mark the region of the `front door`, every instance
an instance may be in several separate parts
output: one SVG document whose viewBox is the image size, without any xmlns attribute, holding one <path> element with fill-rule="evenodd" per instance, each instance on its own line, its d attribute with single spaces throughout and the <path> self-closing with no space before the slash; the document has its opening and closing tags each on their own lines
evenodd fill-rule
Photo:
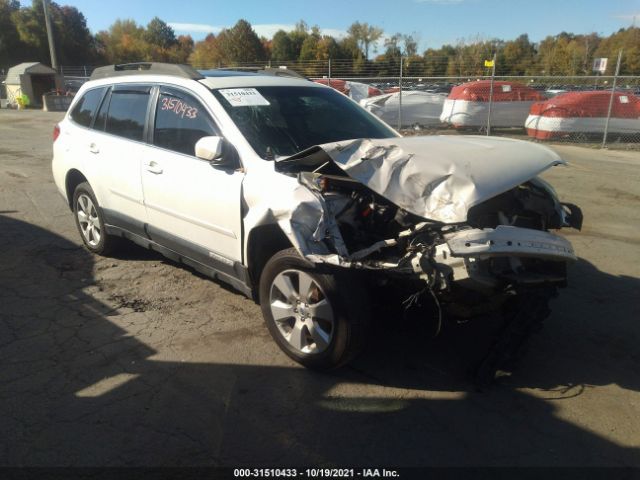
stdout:
<svg viewBox="0 0 640 480">
<path fill-rule="evenodd" d="M 219 135 L 219 131 L 206 109 L 195 97 L 179 89 L 160 86 L 153 119 L 152 147 L 148 148 L 142 164 L 142 179 L 144 199 L 149 223 L 148 231 L 152 239 L 163 245 L 204 264 L 219 267 L 224 263 L 228 268 L 236 261 L 241 261 L 241 186 L 244 175 L 236 166 L 232 168 L 220 168 L 195 156 L 195 143 L 204 136 Z"/>
</svg>

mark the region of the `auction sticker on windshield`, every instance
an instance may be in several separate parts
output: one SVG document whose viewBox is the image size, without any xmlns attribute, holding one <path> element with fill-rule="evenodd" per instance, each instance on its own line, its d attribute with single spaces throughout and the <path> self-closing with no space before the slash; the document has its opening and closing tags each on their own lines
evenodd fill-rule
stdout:
<svg viewBox="0 0 640 480">
<path fill-rule="evenodd" d="M 233 107 L 256 106 L 260 106 L 271 105 L 255 88 L 238 88 L 236 89 L 221 89 L 219 91 L 229 103 Z"/>
</svg>

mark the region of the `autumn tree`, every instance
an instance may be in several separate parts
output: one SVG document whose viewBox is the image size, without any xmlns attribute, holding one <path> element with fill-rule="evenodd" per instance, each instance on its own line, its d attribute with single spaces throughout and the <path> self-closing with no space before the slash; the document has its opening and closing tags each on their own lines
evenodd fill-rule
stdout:
<svg viewBox="0 0 640 480">
<path fill-rule="evenodd" d="M 94 38 L 86 25 L 86 20 L 84 16 L 77 8 L 69 6 L 61 6 L 51 1 L 50 6 L 53 34 L 56 41 L 56 51 L 59 63 L 63 65 L 76 65 L 89 64 L 96 60 L 96 51 Z M 49 63 L 49 49 L 44 17 L 43 5 L 41 0 L 33 0 L 31 7 L 25 7 L 14 10 L 11 14 L 11 18 L 18 34 L 18 38 L 24 47 L 23 55 L 42 62 Z"/>
<path fill-rule="evenodd" d="M 195 43 L 193 50 L 188 60 L 190 64 L 197 68 L 211 68 L 221 64 L 223 60 L 222 54 L 221 54 L 216 36 L 211 33 L 206 36 L 204 40 Z"/>
<path fill-rule="evenodd" d="M 154 61 L 174 63 L 186 63 L 194 47 L 193 39 L 189 35 L 176 37 L 172 28 L 156 16 L 149 23 L 146 28 L 137 24 L 134 20 L 129 19 L 125 20 L 118 19 L 105 31 L 99 32 L 97 36 L 98 45 L 108 63 L 125 63 L 145 61 Z"/>
<path fill-rule="evenodd" d="M 367 23 L 354 22 L 348 29 L 349 36 L 353 38 L 364 55 L 364 58 L 369 58 L 370 47 L 381 38 L 384 32 L 381 28 L 370 25 Z"/>
<path fill-rule="evenodd" d="M 640 73 L 640 28 L 636 27 L 631 27 L 626 29 L 622 29 L 607 38 L 602 39 L 594 53 L 595 58 L 605 57 L 609 59 L 606 73 L 610 75 L 614 74 L 618 53 L 622 50 L 623 54 L 620 73 L 628 75 L 632 74 L 636 75 Z"/>
<path fill-rule="evenodd" d="M 503 48 L 497 53 L 497 62 L 496 71 L 503 73 L 507 73 L 511 75 L 524 75 L 528 73 L 532 73 L 535 66 L 535 58 L 536 52 L 534 44 L 530 42 L 527 34 L 522 34 L 514 40 L 505 42 Z"/>
<path fill-rule="evenodd" d="M 187 64 L 190 56 L 194 49 L 194 42 L 193 38 L 189 35 L 179 35 L 176 40 L 176 44 L 173 46 L 172 51 L 173 58 L 176 63 L 180 63 Z"/>
<path fill-rule="evenodd" d="M 107 31 L 98 32 L 97 39 L 101 49 L 106 59 L 107 63 L 128 63 L 142 61 L 148 59 L 148 44 L 144 38 L 145 34 L 144 28 L 140 26 L 132 19 L 118 19 L 111 25 Z"/>
</svg>

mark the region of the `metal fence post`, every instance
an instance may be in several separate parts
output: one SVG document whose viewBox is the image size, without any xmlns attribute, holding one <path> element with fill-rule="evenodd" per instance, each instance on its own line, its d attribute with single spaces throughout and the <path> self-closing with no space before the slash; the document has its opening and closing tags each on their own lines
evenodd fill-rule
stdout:
<svg viewBox="0 0 640 480">
<path fill-rule="evenodd" d="M 617 78 L 619 74 L 620 67 L 622 55 L 622 50 L 620 50 L 619 53 L 613 81 L 611 94 L 609 103 L 607 116 L 603 135 L 602 148 L 606 147 L 607 138 L 611 114 L 614 100 L 617 81 Z"/>
<path fill-rule="evenodd" d="M 331 68 L 331 58 L 329 58 L 328 61 L 328 86 L 331 87 L 331 73 L 332 75 Z"/>
<path fill-rule="evenodd" d="M 402 91 L 403 69 L 403 57 L 400 57 L 400 61 L 399 82 L 399 95 L 398 118 L 398 131 L 400 131 L 402 124 Z"/>
<path fill-rule="evenodd" d="M 491 132 L 491 119 L 492 107 L 493 97 L 494 83 L 496 63 L 496 58 L 497 54 L 495 52 L 492 59 L 492 70 L 490 84 L 490 90 L 488 111 L 487 122 L 487 136 L 490 136 Z"/>
</svg>

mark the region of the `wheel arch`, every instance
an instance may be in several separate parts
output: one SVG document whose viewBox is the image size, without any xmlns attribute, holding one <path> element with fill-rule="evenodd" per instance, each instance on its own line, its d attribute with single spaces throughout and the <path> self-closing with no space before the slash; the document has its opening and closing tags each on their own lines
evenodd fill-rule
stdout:
<svg viewBox="0 0 640 480">
<path fill-rule="evenodd" d="M 249 232 L 247 242 L 246 259 L 249 276 L 255 300 L 259 303 L 259 285 L 260 277 L 265 266 L 269 259 L 278 252 L 292 247 L 291 243 L 279 225 L 275 224 L 268 224 L 255 227 Z"/>
<path fill-rule="evenodd" d="M 68 205 L 71 210 L 73 210 L 73 197 L 75 190 L 80 183 L 87 182 L 88 184 L 88 181 L 84 175 L 80 171 L 76 169 L 72 169 L 67 172 L 65 179 L 65 191 Z"/>
</svg>

